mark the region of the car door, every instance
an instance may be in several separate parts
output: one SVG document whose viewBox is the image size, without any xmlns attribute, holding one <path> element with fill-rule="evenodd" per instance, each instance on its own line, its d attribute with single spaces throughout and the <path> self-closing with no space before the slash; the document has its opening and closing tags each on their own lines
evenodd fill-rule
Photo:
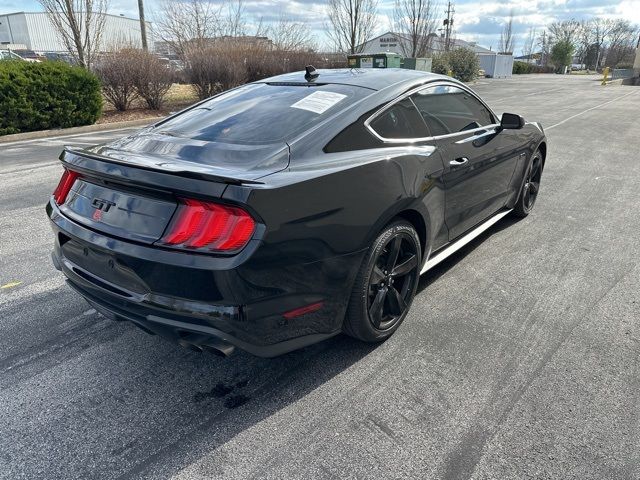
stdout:
<svg viewBox="0 0 640 480">
<path fill-rule="evenodd" d="M 444 160 L 443 182 L 445 190 L 445 221 L 449 231 L 449 241 L 454 239 L 484 220 L 504 206 L 509 192 L 510 181 L 517 163 L 516 144 L 501 133 L 496 117 L 473 93 L 461 86 L 445 83 L 428 86 L 411 96 L 436 140 Z"/>
<path fill-rule="evenodd" d="M 419 157 L 422 165 L 420 175 L 424 192 L 435 189 L 441 192 L 435 195 L 426 195 L 423 201 L 425 209 L 429 212 L 431 225 L 433 229 L 430 247 L 435 250 L 447 243 L 449 236 L 444 220 L 444 197 L 441 186 L 443 166 L 442 156 L 423 119 L 410 97 L 406 96 L 392 103 L 372 117 L 368 123 L 368 128 L 378 139 L 391 146 L 407 146 L 407 156 Z"/>
</svg>

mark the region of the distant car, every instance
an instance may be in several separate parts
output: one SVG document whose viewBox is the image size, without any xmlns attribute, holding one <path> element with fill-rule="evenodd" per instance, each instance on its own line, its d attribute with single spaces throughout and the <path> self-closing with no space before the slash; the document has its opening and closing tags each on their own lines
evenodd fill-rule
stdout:
<svg viewBox="0 0 640 480">
<path fill-rule="evenodd" d="M 415 295 L 419 276 L 508 214 L 527 216 L 536 201 L 547 152 L 546 138 L 539 123 L 527 123 L 519 115 L 504 113 L 500 119 L 469 87 L 449 77 L 404 69 L 316 70 L 276 76 L 227 91 L 118 141 L 93 148 L 67 147 L 61 157 L 65 172 L 46 208 L 55 233 L 54 265 L 65 273 L 69 284 L 109 319 L 129 320 L 146 331 L 164 336 L 192 349 L 229 353 L 235 346 L 261 356 L 275 356 L 345 332 L 361 340 L 375 342 L 388 338 L 405 318 Z"/>
<path fill-rule="evenodd" d="M 62 61 L 68 63 L 72 65 L 76 65 L 77 61 L 69 54 L 65 54 L 56 52 L 47 52 L 43 54 L 47 60 L 54 61 Z"/>
<path fill-rule="evenodd" d="M 14 60 L 23 61 L 24 59 L 17 54 L 12 51 L 8 50 L 0 50 L 0 60 Z"/>
<path fill-rule="evenodd" d="M 24 60 L 28 62 L 36 63 L 40 63 L 43 59 L 46 59 L 46 57 L 39 55 L 35 52 L 31 50 L 16 50 L 15 54 L 16 53 Z"/>
<path fill-rule="evenodd" d="M 180 61 L 182 60 L 172 59 L 174 60 L 170 60 L 169 63 L 174 70 L 179 71 L 183 71 L 184 69 L 184 62 Z"/>
</svg>

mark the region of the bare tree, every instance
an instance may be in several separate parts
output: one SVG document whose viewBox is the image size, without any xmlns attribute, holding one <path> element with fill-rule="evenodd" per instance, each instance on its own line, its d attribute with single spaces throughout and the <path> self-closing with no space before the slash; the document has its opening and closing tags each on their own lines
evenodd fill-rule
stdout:
<svg viewBox="0 0 640 480">
<path fill-rule="evenodd" d="M 101 40 L 104 29 L 106 11 L 108 6 L 108 0 L 38 0 L 44 9 L 55 29 L 58 36 L 70 54 L 79 65 L 85 68 L 90 68 L 100 47 Z"/>
<path fill-rule="evenodd" d="M 175 78 L 175 72 L 164 65 L 158 56 L 145 50 L 140 50 L 136 49 L 131 53 L 135 56 L 135 60 L 132 70 L 134 86 L 138 96 L 145 101 L 149 109 L 156 110 L 160 110 L 164 103 L 165 97 L 172 85 Z"/>
<path fill-rule="evenodd" d="M 102 86 L 102 92 L 108 103 L 112 104 L 118 111 L 126 111 L 130 107 L 132 102 L 138 98 L 138 93 L 135 87 L 135 78 L 134 71 L 138 62 L 137 54 L 137 50 L 131 48 L 127 48 L 105 54 L 94 70 L 100 79 Z"/>
<path fill-rule="evenodd" d="M 533 27 L 529 27 L 527 36 L 525 39 L 522 51 L 523 56 L 527 57 L 528 60 L 530 60 L 533 53 L 533 49 L 535 41 L 536 35 L 536 31 Z"/>
<path fill-rule="evenodd" d="M 586 65 L 589 52 L 594 42 L 591 27 L 589 22 L 584 20 L 580 22 L 580 27 L 578 31 L 577 38 L 575 43 L 576 47 L 576 54 L 579 60 L 579 62 Z"/>
<path fill-rule="evenodd" d="M 286 16 L 285 14 L 281 13 L 277 21 L 266 29 L 266 33 L 272 40 L 275 48 L 279 50 L 288 51 L 309 50 L 313 48 L 314 44 L 312 35 L 307 25 L 301 22 L 297 22 Z"/>
<path fill-rule="evenodd" d="M 637 33 L 637 27 L 633 25 L 627 20 L 618 19 L 614 21 L 607 37 L 607 44 L 606 65 L 615 67 L 619 63 L 627 58 L 630 59 L 633 57 L 635 37 Z"/>
<path fill-rule="evenodd" d="M 179 56 L 183 57 L 188 49 L 199 48 L 204 48 L 210 40 L 220 33 L 221 13 L 219 8 L 214 7 L 210 1 L 204 0 L 189 0 L 182 2 L 177 2 L 170 0 L 164 0 L 161 4 L 160 13 L 157 18 L 156 23 L 157 35 L 173 49 Z"/>
<path fill-rule="evenodd" d="M 508 19 L 504 26 L 500 36 L 499 49 L 500 53 L 513 53 L 514 49 L 515 38 L 513 32 L 513 22 L 514 14 L 512 10 Z"/>
<path fill-rule="evenodd" d="M 328 35 L 333 42 L 335 47 L 338 51 L 352 53 L 360 53 L 364 47 L 364 42 L 368 40 L 374 30 L 375 26 L 378 3 L 378 0 L 328 0 L 327 14 L 329 22 L 328 27 Z"/>
<path fill-rule="evenodd" d="M 257 57 L 256 52 L 248 51 L 244 48 L 231 49 L 226 45 L 213 45 L 202 48 L 188 50 L 185 62 L 184 73 L 189 83 L 192 84 L 199 98 L 204 99 L 217 93 L 247 82 L 247 70 L 245 62 L 248 56 L 252 58 Z"/>
<path fill-rule="evenodd" d="M 599 68 L 600 67 L 603 50 L 605 45 L 605 41 L 614 27 L 614 21 L 610 19 L 598 18 L 593 18 L 590 22 L 591 33 L 593 37 L 594 43 L 597 50 L 595 68 Z"/>
<path fill-rule="evenodd" d="M 541 65 L 545 67 L 547 66 L 548 61 L 550 53 L 550 45 L 548 36 L 546 30 L 543 30 L 541 34 L 538 38 L 538 45 L 540 49 L 541 53 Z"/>
<path fill-rule="evenodd" d="M 426 56 L 430 47 L 431 37 L 429 34 L 435 31 L 436 22 L 435 13 L 438 7 L 433 0 L 396 0 L 393 18 L 393 22 L 394 30 L 408 40 L 408 42 L 401 42 L 402 53 L 406 56 L 413 57 L 422 57 Z"/>
<path fill-rule="evenodd" d="M 233 37 L 245 35 L 246 34 L 245 11 L 244 0 L 228 0 L 225 4 L 224 8 L 225 12 L 223 23 L 223 29 L 222 34 Z"/>
<path fill-rule="evenodd" d="M 575 46 L 579 39 L 581 26 L 580 22 L 574 19 L 559 22 L 555 22 L 549 25 L 550 43 L 567 42 Z"/>
</svg>

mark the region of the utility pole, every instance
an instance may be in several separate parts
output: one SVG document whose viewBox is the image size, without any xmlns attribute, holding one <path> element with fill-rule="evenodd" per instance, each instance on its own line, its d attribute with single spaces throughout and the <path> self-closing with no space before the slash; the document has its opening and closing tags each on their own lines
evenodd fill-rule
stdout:
<svg viewBox="0 0 640 480">
<path fill-rule="evenodd" d="M 144 9 L 143 0 L 138 0 L 139 16 L 141 32 L 141 38 L 142 46 L 143 50 L 147 51 L 148 49 L 146 30 L 146 24 L 144 14 Z"/>
<path fill-rule="evenodd" d="M 547 55 L 546 34 L 546 30 L 543 30 L 542 37 L 542 50 L 541 55 L 542 57 L 541 62 L 543 67 L 546 67 L 547 63 Z"/>
<path fill-rule="evenodd" d="M 450 0 L 449 0 L 447 4 L 447 10 L 445 11 L 447 18 L 443 22 L 445 29 L 445 51 L 449 51 L 450 47 L 451 36 L 453 27 L 453 15 L 455 11 Z"/>
</svg>

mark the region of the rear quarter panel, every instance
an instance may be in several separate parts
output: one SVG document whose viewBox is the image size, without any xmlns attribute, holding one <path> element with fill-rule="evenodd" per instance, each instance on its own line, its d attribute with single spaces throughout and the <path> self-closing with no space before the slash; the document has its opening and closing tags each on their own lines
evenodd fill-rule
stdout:
<svg viewBox="0 0 640 480">
<path fill-rule="evenodd" d="M 444 195 L 440 179 L 443 168 L 441 156 L 434 146 L 392 147 L 331 154 L 320 154 L 317 160 L 304 162 L 303 166 L 278 173 L 262 179 L 266 183 L 261 186 L 229 186 L 222 197 L 227 199 L 246 203 L 259 214 L 266 227 L 262 247 L 255 253 L 261 257 L 286 256 L 289 262 L 311 262 L 367 249 L 379 232 L 395 215 L 404 210 L 415 210 L 421 214 L 427 227 L 428 244 L 443 227 Z"/>
</svg>

